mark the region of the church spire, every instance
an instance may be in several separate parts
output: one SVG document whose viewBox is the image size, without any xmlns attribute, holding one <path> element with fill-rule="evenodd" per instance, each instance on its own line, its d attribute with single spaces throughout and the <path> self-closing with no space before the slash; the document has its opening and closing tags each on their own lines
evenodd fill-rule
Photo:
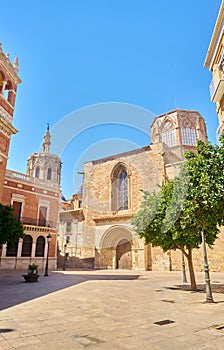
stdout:
<svg viewBox="0 0 224 350">
<path fill-rule="evenodd" d="M 45 153 L 49 153 L 50 149 L 51 141 L 50 143 L 50 139 L 51 135 L 50 137 L 49 127 L 49 123 L 47 123 L 47 129 L 45 134 L 44 137 L 42 145 L 42 152 Z"/>
</svg>

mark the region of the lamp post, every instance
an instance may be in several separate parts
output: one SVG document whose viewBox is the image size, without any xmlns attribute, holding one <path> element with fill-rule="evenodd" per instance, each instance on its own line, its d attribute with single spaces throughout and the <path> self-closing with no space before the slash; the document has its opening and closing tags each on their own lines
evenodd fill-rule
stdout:
<svg viewBox="0 0 224 350">
<path fill-rule="evenodd" d="M 65 270 L 66 262 L 66 252 L 67 244 L 65 244 L 64 247 L 64 252 L 63 265 L 63 270 Z"/>
<path fill-rule="evenodd" d="M 46 261 L 45 270 L 44 276 L 48 276 L 48 264 L 49 250 L 49 246 L 52 236 L 51 237 L 50 232 L 47 237 L 47 241 L 48 245 L 47 250 L 47 257 Z"/>
<path fill-rule="evenodd" d="M 207 256 L 206 245 L 204 232 L 203 229 L 201 234 L 202 236 L 202 246 L 203 250 L 204 264 L 205 282 L 206 290 L 206 301 L 207 303 L 211 303 L 215 302 L 213 300 L 211 287 L 209 271 Z"/>
<path fill-rule="evenodd" d="M 187 283 L 187 279 L 186 275 L 185 264 L 184 254 L 182 252 L 182 267 L 183 279 L 183 283 Z"/>
</svg>

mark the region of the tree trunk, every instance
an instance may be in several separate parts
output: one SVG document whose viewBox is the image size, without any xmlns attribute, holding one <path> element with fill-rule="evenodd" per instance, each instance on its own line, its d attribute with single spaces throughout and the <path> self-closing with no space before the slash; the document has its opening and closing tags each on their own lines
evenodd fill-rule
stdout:
<svg viewBox="0 0 224 350">
<path fill-rule="evenodd" d="M 188 249 L 188 255 L 185 251 L 185 256 L 187 257 L 189 272 L 190 277 L 191 289 L 193 291 L 197 291 L 197 287 L 195 277 L 193 265 L 192 256 L 192 249 Z"/>
</svg>

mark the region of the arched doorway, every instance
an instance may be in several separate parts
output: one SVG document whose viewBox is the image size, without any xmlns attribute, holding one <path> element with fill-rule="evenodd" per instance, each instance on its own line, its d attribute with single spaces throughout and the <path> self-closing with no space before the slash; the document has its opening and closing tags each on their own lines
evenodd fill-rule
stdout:
<svg viewBox="0 0 224 350">
<path fill-rule="evenodd" d="M 95 252 L 95 267 L 105 269 L 131 269 L 135 268 L 136 258 L 136 253 L 132 252 L 134 246 L 138 250 L 138 243 L 132 232 L 126 226 L 122 225 L 114 225 L 104 232 L 99 242 L 99 245 L 96 245 Z"/>
<path fill-rule="evenodd" d="M 123 239 L 119 241 L 117 246 L 116 249 L 116 268 L 119 269 L 132 269 L 132 249 L 131 242 L 126 239 Z"/>
</svg>

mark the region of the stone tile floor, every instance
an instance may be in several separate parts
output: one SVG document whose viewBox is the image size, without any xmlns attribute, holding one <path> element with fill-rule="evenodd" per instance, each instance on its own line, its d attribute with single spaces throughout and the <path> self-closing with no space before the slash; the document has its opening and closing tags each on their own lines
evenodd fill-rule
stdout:
<svg viewBox="0 0 224 350">
<path fill-rule="evenodd" d="M 0 271 L 0 349 L 37 350 L 78 349 L 105 350 L 126 350 L 130 349 L 143 350 L 169 349 L 174 350 L 201 349 L 224 350 L 224 273 L 211 273 L 211 277 L 213 289 L 214 304 L 205 304 L 205 295 L 203 291 L 195 293 L 188 290 L 189 285 L 181 283 L 181 272 L 147 272 L 95 270 L 96 271 L 51 271 L 49 277 L 40 276 L 39 282 L 32 284 L 23 283 L 22 271 Z M 203 273 L 197 273 L 197 280 L 203 290 Z M 163 325 L 158 325 L 154 322 L 170 320 L 175 322 Z"/>
</svg>

